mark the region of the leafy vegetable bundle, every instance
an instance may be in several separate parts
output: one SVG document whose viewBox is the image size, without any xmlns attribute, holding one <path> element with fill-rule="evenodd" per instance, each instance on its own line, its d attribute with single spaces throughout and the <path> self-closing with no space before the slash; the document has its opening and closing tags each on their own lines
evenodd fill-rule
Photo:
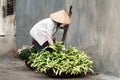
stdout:
<svg viewBox="0 0 120 80">
<path fill-rule="evenodd" d="M 46 47 L 38 54 L 33 54 L 29 57 L 30 61 L 32 61 L 33 62 L 31 66 L 33 67 L 37 67 L 37 70 L 42 71 L 40 72 L 46 73 L 46 71 L 51 70 L 53 71 L 55 75 L 61 75 L 62 73 L 69 74 L 76 74 L 74 75 L 84 73 L 86 76 L 87 72 L 91 71 L 89 72 L 93 72 L 92 67 L 92 62 L 88 56 L 82 51 L 78 50 L 74 47 L 70 47 L 69 49 L 66 49 L 64 45 L 61 44 L 61 42 L 57 42 L 55 43 L 50 45 Z"/>
<path fill-rule="evenodd" d="M 23 46 L 23 47 L 19 53 L 19 58 L 23 60 L 28 59 L 31 54 L 31 53 L 35 53 L 36 52 L 34 46 L 33 45 L 31 46 Z"/>
</svg>

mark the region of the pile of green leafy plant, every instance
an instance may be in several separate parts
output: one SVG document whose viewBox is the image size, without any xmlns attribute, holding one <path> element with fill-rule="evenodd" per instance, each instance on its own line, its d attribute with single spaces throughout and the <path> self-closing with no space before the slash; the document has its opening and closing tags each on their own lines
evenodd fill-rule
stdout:
<svg viewBox="0 0 120 80">
<path fill-rule="evenodd" d="M 31 54 L 31 53 L 35 53 L 35 49 L 33 45 L 31 46 L 24 46 L 20 52 L 19 58 L 23 60 L 28 59 Z"/>
<path fill-rule="evenodd" d="M 66 49 L 64 45 L 61 44 L 61 42 L 57 42 L 55 43 L 50 45 L 46 47 L 38 54 L 33 54 L 28 58 L 34 63 L 30 66 L 35 67 L 37 67 L 37 70 L 42 71 L 40 72 L 47 73 L 45 72 L 52 69 L 55 74 L 57 75 L 61 75 L 63 73 L 75 74 L 79 74 L 84 73 L 86 76 L 87 72 L 91 71 L 89 72 L 93 72 L 92 67 L 92 62 L 88 56 L 82 51 L 78 50 L 74 47 L 70 47 L 69 49 Z"/>
</svg>

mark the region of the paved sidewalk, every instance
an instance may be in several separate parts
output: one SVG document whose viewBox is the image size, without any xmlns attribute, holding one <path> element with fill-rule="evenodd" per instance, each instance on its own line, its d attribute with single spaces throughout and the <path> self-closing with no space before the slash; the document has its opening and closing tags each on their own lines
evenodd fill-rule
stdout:
<svg viewBox="0 0 120 80">
<path fill-rule="evenodd" d="M 103 80 L 101 79 L 97 76 L 91 76 L 84 78 L 67 78 L 63 79 L 59 78 L 51 78 L 41 73 L 40 74 L 36 73 L 35 73 L 27 68 L 24 63 L 25 62 L 15 58 L 13 58 L 13 56 L 9 54 L 10 55 L 6 54 L 3 54 L 5 55 L 1 54 L 0 57 L 0 80 Z"/>
</svg>

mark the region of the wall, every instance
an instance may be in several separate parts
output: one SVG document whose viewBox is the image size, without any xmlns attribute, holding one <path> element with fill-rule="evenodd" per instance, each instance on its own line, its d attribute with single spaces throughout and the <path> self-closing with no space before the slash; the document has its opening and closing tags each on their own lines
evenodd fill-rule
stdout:
<svg viewBox="0 0 120 80">
<path fill-rule="evenodd" d="M 120 0 L 73 0 L 73 10 L 72 21 L 73 21 L 70 27 L 68 32 L 66 44 L 67 46 L 72 45 L 78 48 L 79 49 L 81 49 L 88 53 L 92 58 L 94 61 L 94 66 L 96 71 L 111 75 L 117 76 L 120 77 L 120 67 L 119 69 L 120 63 L 120 25 L 120 4 Z"/>
<path fill-rule="evenodd" d="M 3 22 L 2 16 L 3 12 L 2 14 L 2 8 L 3 2 L 4 1 L 0 0 L 0 35 L 4 35 L 4 33 L 2 27 L 2 20 Z"/>
<path fill-rule="evenodd" d="M 4 12 L 6 14 L 6 12 L 4 11 L 8 11 L 7 10 L 3 10 L 3 6 L 6 7 L 7 5 L 7 4 L 6 0 L 0 0 L 0 23 L 1 21 L 0 28 L 0 35 L 9 35 L 14 36 L 15 35 L 16 27 L 16 23 L 15 14 L 6 16 L 4 18 L 3 16 Z M 6 8 L 5 7 L 5 9 L 6 9 Z"/>
<path fill-rule="evenodd" d="M 5 53 L 9 53 L 15 51 L 16 49 L 15 37 L 14 37 L 16 30 L 16 23 L 15 25 L 16 21 L 15 18 L 15 14 L 9 16 L 3 17 L 3 12 L 4 14 L 3 10 L 3 6 L 7 6 L 4 4 L 6 4 L 6 0 L 0 0 L 0 55 Z"/>
<path fill-rule="evenodd" d="M 17 47 L 21 47 L 23 45 L 27 44 L 31 44 L 31 38 L 29 34 L 29 31 L 34 24 L 38 21 L 49 16 L 50 13 L 60 9 L 63 8 L 68 9 L 71 4 L 73 5 L 72 23 L 70 26 L 67 36 L 66 43 L 65 43 L 67 47 L 71 45 L 77 47 L 75 48 L 81 49 L 88 53 L 89 57 L 90 55 L 91 57 L 94 62 L 94 67 L 95 71 L 101 72 L 106 74 L 113 75 L 119 77 L 120 77 L 120 67 L 119 69 L 120 63 L 120 57 L 119 59 L 120 53 L 119 55 L 120 49 L 120 27 L 119 29 L 120 23 L 120 8 L 119 3 L 120 5 L 120 0 L 70 0 L 33 0 L 20 0 L 22 1 L 17 0 L 17 18 L 16 16 L 17 22 L 17 30 L 16 37 Z"/>
</svg>

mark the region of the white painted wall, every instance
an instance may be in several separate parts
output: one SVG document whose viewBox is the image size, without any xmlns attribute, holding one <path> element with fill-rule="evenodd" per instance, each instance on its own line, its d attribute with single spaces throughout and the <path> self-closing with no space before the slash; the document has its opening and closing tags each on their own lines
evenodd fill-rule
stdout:
<svg viewBox="0 0 120 80">
<path fill-rule="evenodd" d="M 14 34 L 15 36 L 16 29 L 16 25 L 15 14 L 13 15 L 8 16 L 4 17 L 3 16 L 3 10 L 2 9 L 3 5 L 7 4 L 6 3 L 6 0 L 0 0 L 0 54 L 9 53 L 12 51 L 12 52 L 16 50 L 16 44 Z"/>
<path fill-rule="evenodd" d="M 3 22 L 2 14 L 4 14 L 2 12 L 3 0 L 0 0 L 0 35 L 4 35 L 3 28 L 2 23 L 3 25 L 2 21 Z"/>
<path fill-rule="evenodd" d="M 14 15 L 10 15 L 5 17 L 3 17 L 3 12 L 2 7 L 6 5 L 6 0 L 0 0 L 0 35 L 11 35 L 11 36 L 15 35 L 16 30 L 16 26 L 15 13 Z"/>
<path fill-rule="evenodd" d="M 3 20 L 3 30 L 5 35 L 7 35 L 14 36 L 16 31 L 16 24 L 15 13 L 14 15 L 10 15 L 5 17 Z"/>
</svg>

